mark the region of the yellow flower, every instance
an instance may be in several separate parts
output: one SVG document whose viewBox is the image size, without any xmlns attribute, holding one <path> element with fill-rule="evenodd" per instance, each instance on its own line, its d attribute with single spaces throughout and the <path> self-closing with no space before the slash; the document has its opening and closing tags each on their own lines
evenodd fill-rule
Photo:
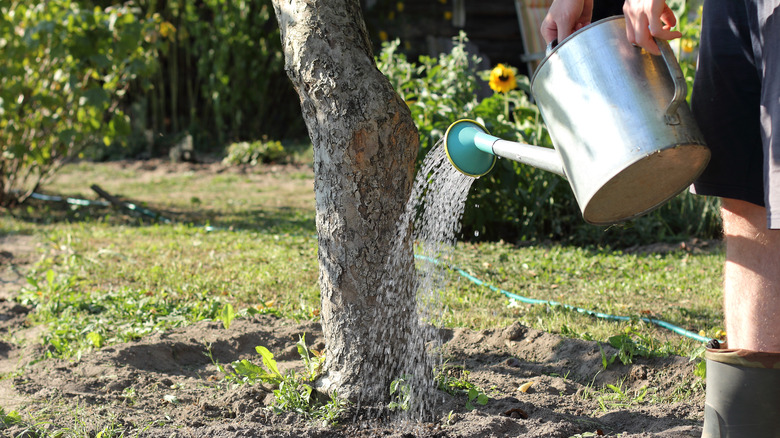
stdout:
<svg viewBox="0 0 780 438">
<path fill-rule="evenodd" d="M 681 42 L 681 46 L 682 50 L 686 53 L 689 53 L 693 52 L 694 46 L 694 42 L 690 39 L 685 38 Z"/>
<path fill-rule="evenodd" d="M 387 32 L 385 31 L 379 31 L 378 37 L 379 35 L 380 40 L 384 42 L 388 40 L 389 37 Z"/>
<path fill-rule="evenodd" d="M 444 19 L 448 21 L 452 19 L 452 12 L 448 10 L 444 12 Z"/>
<path fill-rule="evenodd" d="M 160 35 L 164 38 L 168 38 L 172 39 L 173 35 L 176 31 L 176 27 L 169 22 L 165 21 L 160 23 Z"/>
<path fill-rule="evenodd" d="M 490 88 L 496 92 L 505 93 L 517 87 L 514 71 L 503 64 L 499 64 L 491 71 L 490 75 L 489 84 Z"/>
<path fill-rule="evenodd" d="M 403 12 L 404 10 L 404 3 L 402 2 L 398 2 L 397 1 L 396 8 L 398 12 Z"/>
</svg>

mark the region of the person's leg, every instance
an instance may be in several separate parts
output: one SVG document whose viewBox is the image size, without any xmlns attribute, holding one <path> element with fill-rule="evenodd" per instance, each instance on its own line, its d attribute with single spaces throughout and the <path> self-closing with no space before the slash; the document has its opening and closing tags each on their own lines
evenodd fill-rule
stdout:
<svg viewBox="0 0 780 438">
<path fill-rule="evenodd" d="M 727 348 L 708 349 L 705 355 L 707 365 L 706 392 L 702 438 L 777 438 L 780 434 L 780 338 L 777 319 L 780 314 L 780 230 L 767 229 L 767 212 L 765 208 L 750 202 L 728 198 L 722 198 L 722 209 L 726 255 L 724 271 L 724 310 L 727 335 Z"/>
<path fill-rule="evenodd" d="M 729 349 L 743 349 L 755 351 L 771 351 L 780 352 L 780 331 L 778 327 L 780 315 L 780 230 L 767 230 L 766 208 L 748 202 L 725 198 L 722 201 L 724 233 L 726 244 L 726 263 L 724 269 L 724 309 L 726 330 Z"/>
<path fill-rule="evenodd" d="M 774 43 L 780 35 L 777 19 L 773 18 L 779 0 L 705 0 L 701 47 L 693 94 L 692 110 L 712 151 L 712 161 L 692 189 L 694 193 L 721 197 L 726 257 L 724 272 L 724 305 L 727 345 L 708 349 L 705 354 L 707 369 L 703 438 L 780 438 L 780 333 L 780 229 L 780 181 L 780 142 L 774 142 L 772 133 L 780 132 L 780 71 L 780 46 Z M 765 48 L 764 42 L 773 42 Z"/>
</svg>

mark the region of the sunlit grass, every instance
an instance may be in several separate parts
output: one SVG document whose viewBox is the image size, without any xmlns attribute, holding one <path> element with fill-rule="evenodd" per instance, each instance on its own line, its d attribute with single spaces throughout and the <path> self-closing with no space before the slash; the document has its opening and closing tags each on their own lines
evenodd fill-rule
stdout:
<svg viewBox="0 0 780 438">
<path fill-rule="evenodd" d="M 317 319 L 319 304 L 317 241 L 314 228 L 312 177 L 310 169 L 274 172 L 174 174 L 153 178 L 137 170 L 108 171 L 104 165 L 83 163 L 70 168 L 46 191 L 62 195 L 87 194 L 94 180 L 109 192 L 144 201 L 146 208 L 168 214 L 175 222 L 168 224 L 111 208 L 78 208 L 40 203 L 0 219 L 3 233 L 33 234 L 41 244 L 34 269 L 29 274 L 38 286 L 28 288 L 27 302 L 37 307 L 29 321 L 54 329 L 65 320 L 74 350 L 62 355 L 75 354 L 92 346 L 134 338 L 104 328 L 134 325 L 145 308 L 155 331 L 215 316 L 224 305 L 231 304 L 238 312 L 261 311 L 297 319 Z M 478 329 L 502 327 L 517 321 L 535 328 L 572 337 L 602 341 L 628 330 L 685 355 L 701 344 L 638 319 L 644 317 L 661 319 L 696 333 L 702 331 L 709 337 L 721 328 L 720 284 L 723 252 L 716 244 L 695 252 L 681 250 L 664 253 L 628 254 L 618 250 L 545 245 L 521 247 L 502 243 L 459 243 L 441 264 L 454 268 L 446 271 L 447 283 L 439 292 L 445 326 Z M 624 322 L 598 318 L 556 305 L 522 303 L 510 299 L 499 290 L 534 299 L 557 302 L 589 310 L 635 318 Z M 147 307 L 122 308 L 112 296 L 128 302 L 146 300 Z M 494 288 L 474 283 L 455 269 L 460 269 Z M 431 263 L 418 259 L 419 270 L 429 269 Z M 74 303 L 74 309 L 56 305 L 57 300 Z M 59 294 L 34 293 L 58 287 Z M 50 351 L 59 352 L 58 346 L 50 345 Z M 49 333 L 44 340 L 57 339 Z"/>
</svg>

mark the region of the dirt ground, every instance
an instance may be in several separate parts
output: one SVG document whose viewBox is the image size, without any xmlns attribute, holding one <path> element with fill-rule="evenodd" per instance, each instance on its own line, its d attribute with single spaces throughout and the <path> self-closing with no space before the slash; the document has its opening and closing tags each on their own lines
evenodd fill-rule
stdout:
<svg viewBox="0 0 780 438">
<path fill-rule="evenodd" d="M 35 328 L 25 327 L 26 314 L 32 310 L 13 301 L 14 293 L 24 284 L 24 267 L 33 261 L 36 241 L 28 236 L 0 236 L 0 340 L 11 332 L 17 341 L 0 343 L 0 408 L 47 416 L 41 427 L 73 429 L 77 412 L 80 430 L 97 432 L 112 422 L 128 436 L 163 437 L 559 437 L 599 436 L 642 437 L 700 437 L 703 401 L 702 391 L 691 391 L 691 398 L 672 404 L 646 402 L 649 398 L 689 390 L 695 380 L 692 363 L 685 357 L 638 359 L 631 365 L 614 364 L 604 371 L 599 343 L 566 338 L 518 325 L 476 332 L 463 329 L 441 330 L 447 362 L 470 370 L 469 380 L 485 389 L 491 400 L 486 404 L 467 411 L 465 397 L 447 397 L 431 423 L 403 421 L 396 418 L 364 419 L 348 411 L 338 427 L 312 423 L 294 414 L 274 414 L 269 407 L 274 397 L 262 386 L 231 387 L 223 381 L 212 359 L 224 364 L 243 358 L 260 363 L 254 347 L 262 344 L 274 352 L 282 368 L 302 366 L 295 345 L 304 332 L 308 343 L 319 350 L 324 347 L 320 324 L 311 322 L 299 323 L 270 316 L 235 320 L 228 330 L 219 322 L 206 321 L 134 342 L 103 347 L 75 361 L 53 360 L 34 361 L 42 355 Z M 597 398 L 586 394 L 609 383 L 632 395 L 643 386 L 649 389 L 645 402 L 602 409 Z M 14 437 L 25 429 L 17 425 L 0 432 Z M 517 389 L 527 382 L 534 382 L 526 393 Z M 608 354 L 614 351 L 609 345 L 600 345 Z"/>
</svg>

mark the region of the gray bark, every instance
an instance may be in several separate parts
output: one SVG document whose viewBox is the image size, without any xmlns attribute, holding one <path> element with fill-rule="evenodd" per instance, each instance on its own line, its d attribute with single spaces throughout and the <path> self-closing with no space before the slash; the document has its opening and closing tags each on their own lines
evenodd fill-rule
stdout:
<svg viewBox="0 0 780 438">
<path fill-rule="evenodd" d="M 414 302 L 414 264 L 410 238 L 402 234 L 399 247 L 396 234 L 414 180 L 414 161 L 419 145 L 418 135 L 408 108 L 376 66 L 358 0 L 272 0 L 281 30 L 286 70 L 299 95 L 302 111 L 314 149 L 316 212 L 319 252 L 322 327 L 326 341 L 326 368 L 319 384 L 327 391 L 337 390 L 340 396 L 366 403 L 380 402 L 387 397 L 390 382 L 403 372 L 404 363 L 410 360 L 408 349 L 416 321 Z"/>
</svg>

